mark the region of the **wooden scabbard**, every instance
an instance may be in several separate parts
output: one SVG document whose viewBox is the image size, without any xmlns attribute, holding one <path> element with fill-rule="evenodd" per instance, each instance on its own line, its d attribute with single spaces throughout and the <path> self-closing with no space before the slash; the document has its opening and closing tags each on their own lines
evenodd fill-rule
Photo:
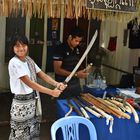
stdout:
<svg viewBox="0 0 140 140">
<path fill-rule="evenodd" d="M 91 119 L 90 118 L 86 111 L 83 107 L 79 102 L 77 99 L 73 98 L 73 100 L 75 103 L 80 109 L 85 118 Z"/>
<path fill-rule="evenodd" d="M 126 111 L 125 107 L 124 107 L 123 103 L 121 103 L 115 100 L 110 100 L 112 99 L 109 100 L 108 98 L 108 102 L 109 101 L 117 106 L 124 112 Z"/>
<path fill-rule="evenodd" d="M 130 116 L 128 114 L 124 113 L 123 112 L 112 107 L 106 104 L 103 100 L 102 98 L 102 100 L 100 99 L 95 98 L 95 97 L 90 94 L 82 94 L 81 97 L 85 100 L 92 104 L 93 105 L 94 105 L 106 112 L 110 114 L 112 114 L 119 118 L 125 118 L 130 119 Z"/>
<path fill-rule="evenodd" d="M 130 119 L 130 115 L 127 114 L 122 111 L 115 108 L 106 104 L 106 103 L 103 99 L 99 98 L 99 100 L 105 104 L 111 109 L 113 109 L 111 110 L 121 115 L 122 118 L 125 118 Z"/>
<path fill-rule="evenodd" d="M 67 99 L 68 105 L 72 106 L 73 109 L 77 114 L 78 115 L 83 117 L 83 114 L 75 107 L 74 106 L 69 99 L 68 101 Z"/>
<path fill-rule="evenodd" d="M 105 100 L 107 99 L 103 100 L 110 106 L 111 106 L 119 110 L 120 110 L 120 108 L 111 102 L 109 101 L 111 100 Z"/>
<path fill-rule="evenodd" d="M 97 107 L 110 114 L 112 114 L 119 118 L 121 118 L 121 115 L 117 114 L 119 113 L 114 112 L 111 110 L 109 108 L 99 101 L 95 99 L 90 97 L 86 94 L 87 95 L 84 94 L 80 97 L 82 98 L 93 105 L 95 105 Z"/>
<path fill-rule="evenodd" d="M 69 105 L 65 104 L 69 107 L 69 111 L 65 114 L 65 117 L 69 116 L 71 113 L 73 109 L 71 105 Z"/>
<path fill-rule="evenodd" d="M 99 112 L 91 107 L 91 105 L 87 105 L 87 103 L 85 103 L 79 96 L 78 99 L 83 107 L 89 112 L 93 115 L 99 118 L 100 117 L 102 116 Z"/>
<path fill-rule="evenodd" d="M 131 106 L 127 101 L 126 103 L 131 109 L 134 116 L 134 119 L 136 123 L 139 123 L 139 117 L 136 111 L 133 107 L 134 106 Z"/>
<path fill-rule="evenodd" d="M 106 112 L 99 108 L 94 105 L 91 104 L 87 101 L 80 97 L 80 101 L 81 99 L 82 101 L 83 102 L 89 106 L 89 107 L 102 115 L 102 117 L 104 117 L 109 120 L 112 121 L 113 119 L 114 118 L 110 115 L 106 113 Z"/>
</svg>

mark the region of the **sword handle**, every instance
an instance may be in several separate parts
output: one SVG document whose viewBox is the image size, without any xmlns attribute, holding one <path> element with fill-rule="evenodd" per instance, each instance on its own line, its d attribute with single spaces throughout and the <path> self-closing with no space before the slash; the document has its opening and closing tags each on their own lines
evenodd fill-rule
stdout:
<svg viewBox="0 0 140 140">
<path fill-rule="evenodd" d="M 90 65 L 89 63 L 85 69 L 85 72 L 90 73 L 92 71 L 93 63 L 90 63 Z"/>
</svg>

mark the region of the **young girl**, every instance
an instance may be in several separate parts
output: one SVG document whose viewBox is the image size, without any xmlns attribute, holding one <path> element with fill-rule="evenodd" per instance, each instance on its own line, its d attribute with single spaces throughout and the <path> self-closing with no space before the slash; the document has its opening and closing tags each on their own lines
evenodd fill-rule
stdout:
<svg viewBox="0 0 140 140">
<path fill-rule="evenodd" d="M 65 88 L 65 84 L 57 82 L 54 80 L 49 76 L 42 71 L 32 59 L 28 56 L 27 57 L 28 51 L 28 40 L 25 35 L 21 35 L 17 34 L 12 37 L 10 48 L 11 46 L 11 53 L 13 57 L 11 59 L 8 66 L 10 81 L 10 85 L 11 91 L 14 95 L 13 101 L 12 102 L 10 114 L 11 116 L 11 122 L 10 120 L 11 128 L 11 132 L 9 138 L 9 140 L 32 140 L 34 139 L 39 140 L 40 128 L 41 112 L 41 108 L 40 97 L 38 92 L 50 95 L 54 97 L 58 97 Z M 56 87 L 54 90 L 47 88 L 37 83 L 37 77 L 41 78 L 42 79 L 46 82 Z"/>
</svg>

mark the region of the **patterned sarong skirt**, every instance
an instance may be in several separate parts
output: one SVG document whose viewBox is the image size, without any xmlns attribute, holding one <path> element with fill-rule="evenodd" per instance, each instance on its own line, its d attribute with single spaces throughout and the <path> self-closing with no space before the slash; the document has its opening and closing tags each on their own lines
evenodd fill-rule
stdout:
<svg viewBox="0 0 140 140">
<path fill-rule="evenodd" d="M 15 95 L 12 102 L 11 109 L 10 113 L 11 117 L 10 123 L 11 127 L 11 132 L 9 138 L 9 140 L 39 140 L 40 130 L 40 117 L 36 116 L 36 104 L 35 93 L 30 93 L 32 94 L 22 95 Z"/>
</svg>

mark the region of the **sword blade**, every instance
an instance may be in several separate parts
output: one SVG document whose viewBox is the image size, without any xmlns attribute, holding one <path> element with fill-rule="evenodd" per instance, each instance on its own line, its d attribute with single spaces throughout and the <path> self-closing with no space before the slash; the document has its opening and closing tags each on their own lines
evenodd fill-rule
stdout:
<svg viewBox="0 0 140 140">
<path fill-rule="evenodd" d="M 69 76 L 65 79 L 64 83 L 68 83 L 76 72 L 77 70 L 80 66 L 83 61 L 86 57 L 93 45 L 97 37 L 98 33 L 98 31 L 96 30 L 94 35 L 91 40 L 87 48 L 84 53 L 75 67 Z"/>
</svg>

